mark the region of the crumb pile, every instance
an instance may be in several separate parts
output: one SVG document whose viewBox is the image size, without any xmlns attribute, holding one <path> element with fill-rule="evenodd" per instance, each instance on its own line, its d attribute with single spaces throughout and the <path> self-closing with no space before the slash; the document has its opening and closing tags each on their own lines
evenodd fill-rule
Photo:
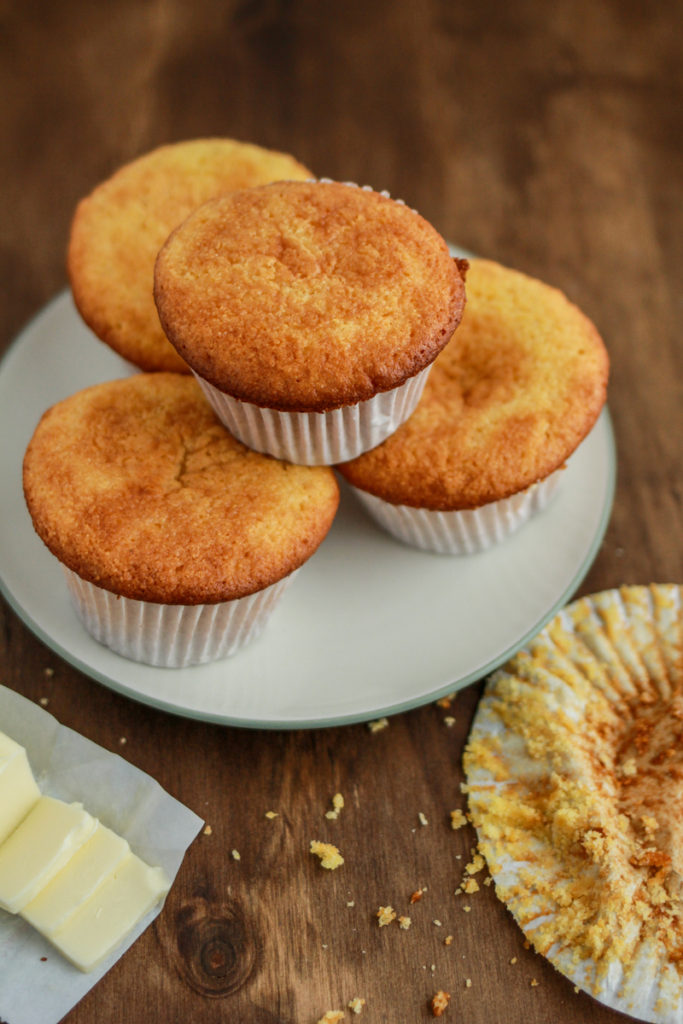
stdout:
<svg viewBox="0 0 683 1024">
<path fill-rule="evenodd" d="M 323 868 L 330 870 L 335 870 L 343 864 L 344 860 L 337 847 L 332 844 L 317 840 L 311 840 L 310 845 L 310 852 L 320 858 L 320 863 Z"/>
<path fill-rule="evenodd" d="M 471 815 L 500 898 L 505 901 L 534 947 L 578 985 L 614 1009 L 664 1024 L 683 1020 L 683 693 L 683 588 L 671 584 L 624 588 L 579 600 L 561 612 L 531 644 L 491 678 L 476 716 L 464 758 Z"/>
</svg>

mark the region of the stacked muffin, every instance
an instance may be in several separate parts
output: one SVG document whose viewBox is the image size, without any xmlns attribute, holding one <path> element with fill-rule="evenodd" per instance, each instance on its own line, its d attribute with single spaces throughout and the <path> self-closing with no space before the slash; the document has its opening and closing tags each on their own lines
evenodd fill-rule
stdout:
<svg viewBox="0 0 683 1024">
<path fill-rule="evenodd" d="M 313 464 L 331 464 L 357 456 L 389 436 L 414 411 L 432 361 L 448 342 L 460 320 L 464 303 L 463 272 L 434 228 L 407 206 L 370 190 L 328 181 L 277 183 L 232 193 L 202 205 L 171 235 L 156 260 L 155 297 L 162 324 L 172 344 L 193 369 L 219 417 L 245 443 L 283 459 Z"/>
<path fill-rule="evenodd" d="M 383 525 L 403 541 L 439 551 L 471 551 L 497 540 L 544 503 L 559 469 L 591 428 L 604 401 L 608 360 L 594 327 L 559 292 L 486 261 L 474 261 L 467 278 L 468 306 L 464 319 L 466 261 L 452 259 L 446 242 L 414 209 L 370 189 L 312 177 L 294 158 L 223 140 L 201 140 L 162 148 L 119 171 L 77 207 L 69 248 L 69 273 L 77 307 L 99 338 L 146 372 L 81 392 L 45 413 L 27 450 L 24 473 L 26 499 L 37 531 L 65 568 L 75 608 L 94 637 L 125 656 L 158 665 L 181 666 L 228 656 L 259 631 L 284 585 L 325 539 L 340 499 L 332 465 L 350 481 Z"/>
</svg>

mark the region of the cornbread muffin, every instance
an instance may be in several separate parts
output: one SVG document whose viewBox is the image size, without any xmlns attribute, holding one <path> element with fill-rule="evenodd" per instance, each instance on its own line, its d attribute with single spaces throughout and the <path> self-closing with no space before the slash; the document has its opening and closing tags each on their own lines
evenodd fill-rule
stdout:
<svg viewBox="0 0 683 1024">
<path fill-rule="evenodd" d="M 123 654 L 156 664 L 176 665 L 222 657 L 263 625 L 262 605 L 267 611 L 285 582 L 313 554 L 329 529 L 338 504 L 338 488 L 331 469 L 290 466 L 247 449 L 220 425 L 192 376 L 162 373 L 137 375 L 85 389 L 46 411 L 35 432 L 24 459 L 24 491 L 36 531 L 66 570 L 75 601 L 95 637 Z M 108 634 L 111 614 L 118 617 L 113 636 Z M 150 619 L 138 629 L 137 615 Z"/>
<path fill-rule="evenodd" d="M 378 448 L 337 467 L 382 525 L 404 541 L 433 550 L 455 553 L 478 550 L 502 538 L 544 504 L 559 478 L 555 475 L 593 426 L 605 401 L 608 367 L 606 350 L 593 324 L 559 291 L 525 275 L 487 260 L 473 259 L 467 273 L 467 307 L 458 331 L 436 360 L 415 414 Z"/>
<path fill-rule="evenodd" d="M 67 262 L 74 300 L 84 320 L 97 336 L 135 366 L 148 371 L 168 370 L 190 372 L 167 340 L 160 326 L 153 298 L 153 272 L 155 257 L 171 231 L 196 207 L 212 197 L 233 190 L 283 179 L 309 179 L 313 174 L 291 156 L 234 140 L 210 138 L 179 142 L 159 147 L 122 167 L 79 203 L 72 223 Z"/>
<path fill-rule="evenodd" d="M 681 802 L 683 771 L 683 589 L 679 585 L 628 586 L 583 598 L 563 610 L 524 651 L 491 677 L 476 714 L 464 758 L 470 813 L 497 889 L 533 946 L 576 984 L 610 1007 L 647 1021 L 679 1021 L 683 1002 L 683 814 Z"/>
<path fill-rule="evenodd" d="M 424 383 L 424 373 L 450 338 L 460 319 L 464 302 L 464 272 L 434 228 L 408 207 L 372 190 L 329 181 L 276 183 L 219 197 L 198 209 L 172 234 L 156 260 L 155 297 L 161 321 L 172 344 L 193 369 L 220 417 L 246 444 L 295 461 L 333 462 L 345 451 L 364 450 L 384 439 L 412 410 Z"/>
</svg>

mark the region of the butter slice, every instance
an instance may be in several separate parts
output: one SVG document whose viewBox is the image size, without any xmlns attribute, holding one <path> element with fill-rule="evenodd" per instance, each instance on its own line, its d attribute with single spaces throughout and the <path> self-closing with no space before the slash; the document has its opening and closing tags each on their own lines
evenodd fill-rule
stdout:
<svg viewBox="0 0 683 1024">
<path fill-rule="evenodd" d="M 0 847 L 0 907 L 13 913 L 21 911 L 47 885 L 94 831 L 96 819 L 86 812 L 80 803 L 68 804 L 49 796 L 41 796 L 30 812 Z"/>
<path fill-rule="evenodd" d="M 90 971 L 114 950 L 147 913 L 168 891 L 169 883 L 162 869 L 158 867 L 150 867 L 132 852 L 121 863 L 55 934 L 49 939 L 70 962 L 83 971 Z"/>
<path fill-rule="evenodd" d="M 12 833 L 37 802 L 40 796 L 40 791 L 33 777 L 28 761 L 25 749 L 12 739 L 0 732 L 0 845 Z"/>
<path fill-rule="evenodd" d="M 45 937 L 49 938 L 67 923 L 69 919 L 93 894 L 97 889 L 120 865 L 131 851 L 128 842 L 97 821 L 94 833 L 56 875 L 21 912 L 23 917 Z"/>
</svg>

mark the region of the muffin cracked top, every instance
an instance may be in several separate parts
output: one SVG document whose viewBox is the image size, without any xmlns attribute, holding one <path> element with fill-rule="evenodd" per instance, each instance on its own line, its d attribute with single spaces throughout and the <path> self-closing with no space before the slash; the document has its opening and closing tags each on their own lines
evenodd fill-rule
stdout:
<svg viewBox="0 0 683 1024">
<path fill-rule="evenodd" d="M 196 373 L 234 398 L 283 411 L 319 412 L 357 403 L 398 386 L 430 364 L 450 338 L 461 317 L 464 300 L 464 275 L 437 231 L 412 209 L 379 193 L 335 182 L 284 182 L 236 192 L 205 203 L 172 234 L 156 260 L 155 297 L 162 324 L 171 342 Z"/>
<path fill-rule="evenodd" d="M 244 596 L 278 581 L 299 567 L 316 549 L 328 531 L 338 504 L 338 487 L 330 468 L 294 466 L 252 451 L 233 438 L 217 420 L 195 380 L 189 375 L 160 373 L 139 375 L 90 387 L 53 406 L 43 416 L 28 447 L 24 462 L 24 492 L 37 534 L 62 563 L 86 580 L 127 598 L 169 604 L 214 603 Z"/>
</svg>

